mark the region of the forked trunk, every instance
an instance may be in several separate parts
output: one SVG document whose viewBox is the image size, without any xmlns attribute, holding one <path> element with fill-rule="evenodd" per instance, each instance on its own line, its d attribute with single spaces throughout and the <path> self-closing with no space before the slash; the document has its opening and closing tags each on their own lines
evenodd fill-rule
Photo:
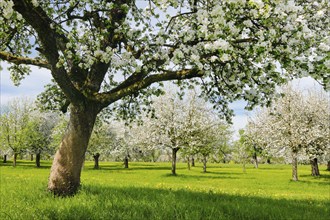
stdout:
<svg viewBox="0 0 330 220">
<path fill-rule="evenodd" d="M 93 155 L 94 163 L 94 169 L 99 169 L 99 159 L 100 155 L 101 154 L 97 153 Z"/>
<path fill-rule="evenodd" d="M 312 171 L 311 175 L 314 176 L 320 176 L 320 174 L 318 164 L 317 158 L 315 158 L 311 160 L 311 171 Z"/>
<path fill-rule="evenodd" d="M 16 167 L 17 163 L 17 159 L 18 153 L 14 153 L 13 166 Z"/>
<path fill-rule="evenodd" d="M 41 153 L 39 152 L 38 152 L 36 154 L 36 167 L 40 168 L 38 167 L 40 167 Z"/>
<path fill-rule="evenodd" d="M 203 172 L 206 173 L 207 172 L 206 168 L 208 167 L 206 167 L 207 161 L 207 157 L 205 156 L 203 156 Z"/>
<path fill-rule="evenodd" d="M 298 152 L 294 151 L 292 153 L 292 180 L 294 181 L 298 181 L 297 165 L 298 161 L 297 163 L 297 153 Z"/>
<path fill-rule="evenodd" d="M 176 175 L 176 166 L 177 152 L 179 149 L 180 148 L 172 148 L 172 174 L 175 175 Z"/>
<path fill-rule="evenodd" d="M 67 196 L 74 195 L 77 191 L 80 185 L 80 176 L 86 150 L 98 111 L 94 109 L 96 106 L 89 103 L 83 106 L 71 106 L 70 119 L 68 126 L 59 148 L 56 153 L 54 159 L 52 166 L 48 184 L 48 189 L 56 195 L 61 196 Z"/>
<path fill-rule="evenodd" d="M 5 154 L 3 158 L 3 163 L 7 163 L 7 154 Z"/>
<path fill-rule="evenodd" d="M 128 158 L 129 157 L 125 156 L 124 161 L 124 168 L 129 168 L 129 163 L 128 165 L 129 160 L 128 162 Z"/>
</svg>

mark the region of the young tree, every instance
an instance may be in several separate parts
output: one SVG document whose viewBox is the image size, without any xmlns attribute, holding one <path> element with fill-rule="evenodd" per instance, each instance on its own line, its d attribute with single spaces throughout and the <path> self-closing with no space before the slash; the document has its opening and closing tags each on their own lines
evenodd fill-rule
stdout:
<svg viewBox="0 0 330 220">
<path fill-rule="evenodd" d="M 64 105 L 58 108 L 64 111 L 70 102 L 70 120 L 69 125 L 54 159 L 49 180 L 48 189 L 58 195 L 73 195 L 80 185 L 80 173 L 88 143 L 97 114 L 104 108 L 109 105 L 127 110 L 128 103 L 148 103 L 146 98 L 157 90 L 149 87 L 153 83 L 171 80 L 178 80 L 182 88 L 198 84 L 220 111 L 229 118 L 232 114 L 227 105 L 232 100 L 242 98 L 247 99 L 249 109 L 256 104 L 269 104 L 275 90 L 275 85 L 283 83 L 289 78 L 308 74 L 323 82 L 325 87 L 329 88 L 329 45 L 329 16 L 325 16 L 329 1 L 285 1 L 271 0 L 266 2 L 253 0 L 227 1 L 213 0 L 209 1 L 165 0 L 141 1 L 127 0 L 101 1 L 73 0 L 69 1 L 5 0 L 0 2 L 0 58 L 13 64 L 10 69 L 13 78 L 16 83 L 30 71 L 29 66 L 33 65 L 49 70 L 56 83 L 52 88 L 60 88 L 66 101 L 60 100 Z M 279 64 L 284 71 L 276 68 Z M 188 82 L 183 79 L 193 79 Z"/>
</svg>

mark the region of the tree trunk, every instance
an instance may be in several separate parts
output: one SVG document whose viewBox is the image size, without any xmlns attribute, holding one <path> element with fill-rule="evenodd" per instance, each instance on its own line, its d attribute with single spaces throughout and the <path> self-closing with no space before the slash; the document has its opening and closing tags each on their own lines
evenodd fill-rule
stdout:
<svg viewBox="0 0 330 220">
<path fill-rule="evenodd" d="M 42 152 L 37 152 L 36 155 L 36 167 L 38 167 L 39 169 L 40 165 L 41 153 Z"/>
<path fill-rule="evenodd" d="M 191 164 L 192 167 L 195 167 L 195 162 L 194 157 L 192 157 Z"/>
<path fill-rule="evenodd" d="M 270 158 L 267 158 L 267 164 L 271 164 L 271 162 Z"/>
<path fill-rule="evenodd" d="M 56 195 L 61 196 L 67 196 L 74 195 L 77 191 L 80 185 L 80 179 L 81 171 L 84 160 L 85 154 L 98 111 L 97 106 L 91 103 L 87 103 L 81 106 L 73 105 L 70 106 L 70 120 L 65 134 L 60 145 L 60 146 L 55 155 L 50 174 L 48 185 L 48 189 Z"/>
<path fill-rule="evenodd" d="M 99 169 L 99 159 L 100 155 L 101 154 L 97 153 L 93 155 L 94 161 L 94 169 Z"/>
<path fill-rule="evenodd" d="M 297 163 L 297 153 L 298 152 L 294 151 L 292 153 L 292 180 L 294 181 L 298 181 L 297 165 L 298 161 Z"/>
<path fill-rule="evenodd" d="M 3 158 L 3 163 L 7 163 L 7 154 L 5 154 Z"/>
<path fill-rule="evenodd" d="M 129 163 L 128 158 L 129 157 L 125 156 L 124 161 L 124 168 L 129 168 Z"/>
<path fill-rule="evenodd" d="M 253 159 L 255 168 L 257 169 L 258 167 L 258 161 L 257 154 L 255 151 L 253 154 Z"/>
<path fill-rule="evenodd" d="M 203 172 L 206 173 L 207 172 L 206 167 L 207 169 L 206 165 L 207 161 L 207 157 L 205 156 L 203 156 Z"/>
<path fill-rule="evenodd" d="M 187 165 L 189 171 L 191 169 L 190 162 L 190 157 L 188 155 L 187 160 Z"/>
<path fill-rule="evenodd" d="M 29 155 L 31 156 L 30 159 L 32 162 L 34 160 L 33 155 L 34 154 Z"/>
<path fill-rule="evenodd" d="M 311 171 L 312 171 L 311 175 L 314 176 L 320 176 L 318 165 L 318 163 L 317 158 L 315 158 L 311 160 Z"/>
<path fill-rule="evenodd" d="M 176 175 L 176 166 L 177 152 L 179 149 L 180 148 L 172 148 L 172 174 L 175 175 Z"/>
<path fill-rule="evenodd" d="M 330 171 L 330 161 L 328 161 L 327 164 L 327 171 Z"/>
<path fill-rule="evenodd" d="M 20 160 L 23 160 L 23 153 L 20 153 Z"/>
<path fill-rule="evenodd" d="M 16 167 L 17 163 L 17 159 L 18 153 L 14 153 L 13 166 Z"/>
</svg>

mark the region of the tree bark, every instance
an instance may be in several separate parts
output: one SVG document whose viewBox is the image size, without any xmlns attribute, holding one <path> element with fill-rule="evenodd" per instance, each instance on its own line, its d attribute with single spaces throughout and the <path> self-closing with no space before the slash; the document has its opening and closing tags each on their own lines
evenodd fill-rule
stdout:
<svg viewBox="0 0 330 220">
<path fill-rule="evenodd" d="M 258 161 L 257 154 L 255 151 L 253 154 L 253 159 L 255 168 L 258 169 Z"/>
<path fill-rule="evenodd" d="M 330 171 L 330 161 L 328 161 L 327 164 L 327 171 Z"/>
<path fill-rule="evenodd" d="M 17 163 L 17 159 L 18 153 L 14 153 L 13 166 L 16 167 Z"/>
<path fill-rule="evenodd" d="M 124 168 L 129 168 L 129 163 L 128 158 L 129 157 L 125 156 L 124 161 Z"/>
<path fill-rule="evenodd" d="M 176 175 L 176 166 L 177 152 L 179 149 L 180 148 L 172 148 L 172 174 L 175 175 Z"/>
<path fill-rule="evenodd" d="M 39 152 L 37 152 L 36 155 L 36 167 L 38 167 L 39 169 L 40 165 L 41 153 Z"/>
<path fill-rule="evenodd" d="M 267 158 L 267 164 L 271 164 L 271 162 L 270 158 Z"/>
<path fill-rule="evenodd" d="M 34 160 L 33 155 L 34 154 L 29 155 L 31 156 L 30 159 L 32 162 Z"/>
<path fill-rule="evenodd" d="M 195 167 L 195 162 L 194 157 L 192 157 L 191 164 L 192 167 Z"/>
<path fill-rule="evenodd" d="M 94 169 L 99 169 L 99 159 L 100 155 L 101 154 L 97 153 L 93 155 L 94 161 Z"/>
<path fill-rule="evenodd" d="M 207 170 L 207 165 L 206 167 L 207 161 L 207 157 L 205 156 L 203 156 L 203 172 L 206 173 L 207 172 L 206 168 Z"/>
<path fill-rule="evenodd" d="M 187 160 L 188 171 L 189 170 L 191 169 L 190 164 L 190 157 L 188 155 Z"/>
<path fill-rule="evenodd" d="M 98 111 L 95 104 L 92 103 L 70 105 L 70 119 L 66 133 L 65 133 L 59 148 L 56 153 L 54 159 L 52 166 L 48 184 L 48 189 L 56 195 L 61 196 L 67 196 L 74 195 L 77 191 L 80 185 L 80 179 L 81 171 L 84 160 L 85 154 Z"/>
<path fill-rule="evenodd" d="M 297 161 L 297 153 L 298 152 L 294 151 L 292 153 L 292 180 L 294 181 L 298 181 L 298 177 L 297 166 L 298 162 Z"/>
<path fill-rule="evenodd" d="M 3 163 L 7 163 L 7 154 L 5 154 L 3 158 Z"/>
<path fill-rule="evenodd" d="M 311 175 L 314 176 L 320 176 L 319 168 L 318 166 L 318 162 L 317 158 L 315 158 L 311 160 Z"/>
</svg>

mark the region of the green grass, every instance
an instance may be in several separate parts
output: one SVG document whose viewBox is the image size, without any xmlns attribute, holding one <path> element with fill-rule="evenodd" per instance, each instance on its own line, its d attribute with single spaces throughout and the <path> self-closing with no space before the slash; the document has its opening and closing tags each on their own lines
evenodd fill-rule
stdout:
<svg viewBox="0 0 330 220">
<path fill-rule="evenodd" d="M 76 196 L 68 198 L 56 198 L 46 191 L 47 179 L 49 174 L 50 162 L 41 162 L 45 166 L 41 168 L 34 168 L 33 162 L 19 161 L 17 168 L 0 163 L 0 180 L 1 196 L 0 219 L 190 219 L 306 219 L 321 220 L 330 218 L 330 177 L 329 172 L 325 171 L 325 166 L 320 167 L 322 177 L 317 178 L 310 176 L 310 166 L 299 166 L 299 182 L 290 181 L 291 167 L 287 165 L 260 165 L 260 169 L 255 169 L 251 166 L 247 167 L 246 173 L 243 174 L 241 165 L 209 164 L 208 173 L 202 173 L 201 163 L 188 171 L 185 164 L 178 163 L 177 177 L 170 175 L 170 163 L 130 163 L 130 169 L 124 169 L 122 163 L 100 163 L 101 170 L 93 170 L 92 162 L 87 162 L 82 172 L 82 186 L 80 191 Z"/>
</svg>

